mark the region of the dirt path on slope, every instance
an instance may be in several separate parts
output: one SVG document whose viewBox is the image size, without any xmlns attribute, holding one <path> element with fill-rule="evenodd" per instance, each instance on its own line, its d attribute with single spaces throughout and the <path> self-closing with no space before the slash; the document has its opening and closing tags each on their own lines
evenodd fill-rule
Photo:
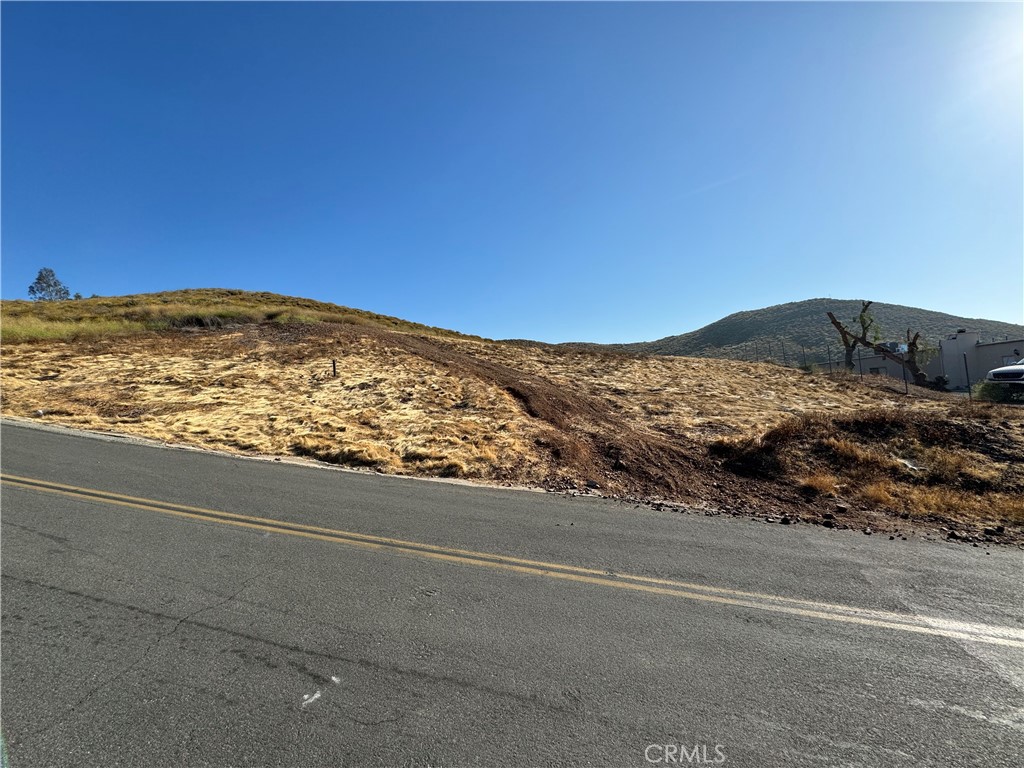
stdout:
<svg viewBox="0 0 1024 768">
<path fill-rule="evenodd" d="M 708 467 L 704 448 L 689 440 L 670 441 L 658 435 L 642 432 L 629 425 L 608 406 L 595 399 L 555 384 L 544 378 L 463 353 L 446 342 L 413 335 L 379 332 L 379 338 L 445 368 L 455 376 L 473 376 L 499 386 L 520 402 L 527 413 L 551 426 L 538 446 L 548 449 L 563 475 L 558 479 L 568 488 L 589 482 L 607 490 L 650 496 L 670 496 L 674 498 L 705 498 L 700 492 Z"/>
</svg>

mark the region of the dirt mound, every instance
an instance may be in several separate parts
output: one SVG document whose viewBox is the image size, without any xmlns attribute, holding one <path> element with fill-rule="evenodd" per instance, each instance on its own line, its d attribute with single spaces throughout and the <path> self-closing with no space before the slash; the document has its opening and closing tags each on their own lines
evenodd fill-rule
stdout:
<svg viewBox="0 0 1024 768">
<path fill-rule="evenodd" d="M 530 416 L 551 426 L 535 444 L 549 451 L 557 471 L 548 481 L 551 485 L 569 488 L 587 484 L 620 493 L 692 499 L 683 489 L 694 486 L 694 474 L 707 469 L 703 449 L 692 441 L 683 439 L 671 442 L 660 436 L 636 429 L 606 404 L 595 398 L 556 384 L 542 377 L 462 352 L 455 345 L 436 339 L 374 330 L 366 332 L 441 366 L 454 376 L 471 376 L 496 385 L 516 399 Z"/>
<path fill-rule="evenodd" d="M 720 459 L 724 468 L 740 476 L 796 489 L 810 502 L 822 505 L 824 501 L 849 502 L 866 509 L 895 511 L 899 520 L 940 523 L 981 534 L 983 528 L 1024 526 L 1024 431 L 1018 413 L 991 406 L 951 409 L 949 413 L 928 415 L 897 409 L 877 409 L 845 415 L 806 414 L 789 420 L 755 437 L 737 441 L 716 441 L 709 446 L 709 452 Z"/>
</svg>

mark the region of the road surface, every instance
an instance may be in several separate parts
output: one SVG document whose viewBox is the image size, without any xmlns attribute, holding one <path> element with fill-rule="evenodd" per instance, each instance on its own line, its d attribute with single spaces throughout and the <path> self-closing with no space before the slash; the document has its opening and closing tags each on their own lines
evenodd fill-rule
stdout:
<svg viewBox="0 0 1024 768">
<path fill-rule="evenodd" d="M 2 471 L 2 728 L 12 766 L 648 766 L 652 765 L 801 766 L 1012 766 L 1024 750 L 1024 630 L 1021 550 L 969 546 L 639 509 L 615 502 L 388 477 L 100 439 L 4 422 L 0 436 Z"/>
</svg>

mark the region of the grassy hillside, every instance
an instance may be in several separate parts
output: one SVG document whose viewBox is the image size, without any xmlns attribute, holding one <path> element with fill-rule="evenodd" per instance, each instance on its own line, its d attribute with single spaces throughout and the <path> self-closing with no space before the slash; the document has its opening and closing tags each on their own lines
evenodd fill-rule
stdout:
<svg viewBox="0 0 1024 768">
<path fill-rule="evenodd" d="M 771 360 L 783 363 L 783 348 L 789 365 L 802 364 L 805 353 L 809 362 L 827 361 L 827 345 L 831 345 L 833 357 L 841 356 L 842 349 L 838 334 L 827 319 L 826 312 L 832 311 L 841 322 L 852 323 L 862 307 L 860 300 L 812 299 L 733 314 L 695 331 L 654 341 L 615 346 L 620 351 L 651 354 L 746 359 L 769 359 L 769 344 Z M 1024 326 L 989 320 L 965 318 L 928 310 L 892 304 L 874 303 L 871 309 L 883 341 L 904 339 L 907 328 L 920 333 L 930 346 L 936 347 L 939 341 L 959 329 L 980 332 L 983 340 L 1001 339 L 1005 336 L 1024 338 Z"/>
<path fill-rule="evenodd" d="M 460 334 L 365 311 L 313 300 L 268 293 L 225 289 L 191 289 L 175 291 L 114 297 L 101 297 L 59 302 L 3 301 L 0 313 L 0 336 L 3 342 L 82 340 L 185 328 L 213 328 L 270 322 L 280 324 L 353 324 L 455 337 Z"/>
<path fill-rule="evenodd" d="M 1024 413 L 1004 406 L 967 406 L 953 396 L 912 388 L 909 396 L 884 381 L 812 374 L 772 364 L 680 357 L 645 357 L 480 339 L 343 307 L 270 294 L 211 290 L 47 303 L 2 302 L 0 313 L 4 337 L 0 375 L 3 415 L 248 454 L 298 457 L 388 473 L 447 477 L 604 495 L 630 501 L 674 501 L 718 513 L 770 516 L 777 520 L 888 530 L 943 526 L 1003 540 L 1024 537 Z"/>
</svg>

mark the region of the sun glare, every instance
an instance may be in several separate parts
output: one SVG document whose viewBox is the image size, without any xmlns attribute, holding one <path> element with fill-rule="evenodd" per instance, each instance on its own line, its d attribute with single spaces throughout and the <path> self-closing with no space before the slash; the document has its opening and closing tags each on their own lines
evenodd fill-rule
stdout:
<svg viewBox="0 0 1024 768">
<path fill-rule="evenodd" d="M 1024 29 L 1020 23 L 1007 23 L 1003 15 L 999 20 L 988 18 L 967 39 L 961 53 L 962 93 L 971 108 L 982 110 L 988 117 L 1002 121 L 1016 120 L 1018 124 L 1021 120 L 1022 93 L 1021 79 L 1024 66 Z"/>
</svg>

